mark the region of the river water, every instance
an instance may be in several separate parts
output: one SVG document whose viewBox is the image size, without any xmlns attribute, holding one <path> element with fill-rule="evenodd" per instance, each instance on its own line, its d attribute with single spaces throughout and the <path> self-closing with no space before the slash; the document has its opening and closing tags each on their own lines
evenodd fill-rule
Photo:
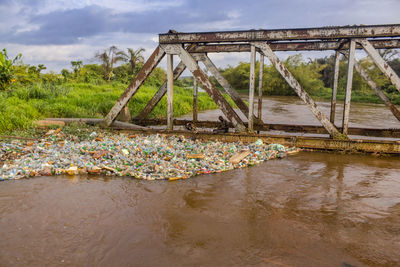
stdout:
<svg viewBox="0 0 400 267">
<path fill-rule="evenodd" d="M 0 266 L 41 266 L 45 265 L 88 266 L 171 266 L 183 265 L 226 266 L 383 266 L 400 266 L 400 170 L 399 157 L 380 157 L 365 155 L 344 155 L 331 153 L 302 152 L 279 160 L 272 160 L 254 167 L 171 182 L 163 181 L 140 181 L 129 178 L 83 176 L 79 177 L 59 176 L 0 182 Z M 302 117 L 300 104 L 294 99 L 269 98 L 266 102 L 264 113 L 271 123 L 299 122 L 306 124 L 316 123 L 309 115 Z M 352 105 L 352 110 L 362 115 L 351 121 L 354 125 L 376 127 L 396 127 L 397 122 L 391 119 L 385 107 L 378 105 L 363 105 Z M 282 122 L 272 114 L 272 109 L 286 117 Z M 200 115 L 208 119 L 216 115 L 213 110 Z"/>
</svg>

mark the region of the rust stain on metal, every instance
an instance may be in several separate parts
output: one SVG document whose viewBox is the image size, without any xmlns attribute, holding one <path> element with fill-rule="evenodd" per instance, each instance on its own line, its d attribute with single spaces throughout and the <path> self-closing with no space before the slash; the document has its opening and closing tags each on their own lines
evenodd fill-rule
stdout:
<svg viewBox="0 0 400 267">
<path fill-rule="evenodd" d="M 209 79 L 207 75 L 202 71 L 198 65 L 195 60 L 185 49 L 178 45 L 174 45 L 176 49 L 180 51 L 179 55 L 181 59 L 187 67 L 192 73 L 195 79 L 201 84 L 202 84 L 203 88 L 220 108 L 221 110 L 229 121 L 233 122 L 238 131 L 244 131 L 245 129 L 243 122 L 233 109 L 218 90 L 212 83 Z"/>
<path fill-rule="evenodd" d="M 254 45 L 262 50 L 263 54 L 268 57 L 271 62 L 297 94 L 306 104 L 314 115 L 321 123 L 325 127 L 329 133 L 333 138 L 344 138 L 339 132 L 335 126 L 330 122 L 326 115 L 321 112 L 317 105 L 304 90 L 298 82 L 273 52 L 267 44 L 258 42 L 255 42 Z"/>
<path fill-rule="evenodd" d="M 309 125 L 301 125 L 279 124 L 254 124 L 254 130 L 261 131 L 271 131 L 269 130 L 288 132 L 298 133 L 317 134 L 329 134 L 327 130 L 323 126 Z M 354 135 L 375 137 L 396 138 L 400 138 L 400 129 L 387 129 L 367 128 L 351 127 L 347 129 L 349 135 Z M 179 126 L 184 126 L 188 123 L 193 123 L 199 128 L 214 128 L 218 127 L 219 123 L 218 121 L 195 121 L 180 119 L 174 119 L 174 125 Z M 166 119 L 149 119 L 139 120 L 135 119 L 132 121 L 136 124 L 144 126 L 166 125 Z M 234 128 L 233 124 L 229 122 L 228 126 L 231 128 Z M 243 124 L 247 127 L 247 123 Z M 339 127 L 338 130 L 342 130 Z"/>
<path fill-rule="evenodd" d="M 106 116 L 103 123 L 106 126 L 110 126 L 116 118 L 124 106 L 126 106 L 131 98 L 136 94 L 140 87 L 148 76 L 158 64 L 164 56 L 165 52 L 158 46 L 143 66 L 132 82 L 120 97 L 117 102 Z"/>
<path fill-rule="evenodd" d="M 310 28 L 296 29 L 260 30 L 242 31 L 213 32 L 197 33 L 185 33 L 159 34 L 159 44 L 197 43 L 228 42 L 274 41 L 293 40 L 304 40 L 327 39 L 348 38 L 393 37 L 400 35 L 400 24 L 394 24 L 392 25 L 371 25 L 331 27 Z"/>
<path fill-rule="evenodd" d="M 260 30 L 216 32 L 182 33 L 174 31 L 159 35 L 160 44 L 150 57 L 138 74 L 104 119 L 104 124 L 110 126 L 122 109 L 136 93 L 144 81 L 166 53 L 179 55 L 184 63 L 175 69 L 173 75 L 174 80 L 180 76 L 186 66 L 192 73 L 196 80 L 211 97 L 237 131 L 243 131 L 246 125 L 227 102 L 198 65 L 194 58 L 196 53 L 202 53 L 209 60 L 204 62 L 206 66 L 228 93 L 243 113 L 248 117 L 250 110 L 237 93 L 221 75 L 213 64 L 204 53 L 219 52 L 250 52 L 252 45 L 256 45 L 256 51 L 267 56 L 276 68 L 304 102 L 323 126 L 306 126 L 267 124 L 257 121 L 253 127 L 251 121 L 257 117 L 250 116 L 250 129 L 265 131 L 276 129 L 287 131 L 328 134 L 336 140 L 303 141 L 312 143 L 311 147 L 323 147 L 323 149 L 352 149 L 364 151 L 371 149 L 383 150 L 398 149 L 398 145 L 393 148 L 393 144 L 365 144 L 370 141 L 351 141 L 341 140 L 346 137 L 341 135 L 339 130 L 352 135 L 360 135 L 390 137 L 398 137 L 400 130 L 348 128 L 347 124 L 349 103 L 346 103 L 344 123 L 342 128 L 334 127 L 338 71 L 335 70 L 330 119 L 325 115 L 289 71 L 276 56 L 272 51 L 329 50 L 335 50 L 341 52 L 348 49 L 364 49 L 383 73 L 387 76 L 400 92 L 400 79 L 387 63 L 382 58 L 376 50 L 383 48 L 400 48 L 400 23 L 391 25 L 382 25 L 329 27 L 294 29 Z M 143 123 L 148 122 L 145 118 L 165 94 L 167 90 L 166 82 L 156 93 L 136 119 Z M 389 100 L 369 77 L 361 73 L 361 75 L 392 112 L 400 121 L 400 111 Z M 258 102 L 260 107 L 262 103 L 262 72 L 260 72 L 259 98 Z M 252 134 L 239 136 L 244 140 L 257 138 Z M 201 122 L 196 122 L 196 126 L 203 125 L 207 127 L 216 124 Z M 229 135 L 222 138 L 235 140 L 239 135 L 234 137 Z M 170 117 L 170 123 L 182 123 Z M 283 140 L 287 137 L 277 137 L 273 140 Z M 335 65 L 339 59 L 337 51 Z M 355 41 L 348 42 L 349 38 Z"/>
<path fill-rule="evenodd" d="M 166 93 L 167 91 L 167 81 L 165 81 L 152 98 L 146 105 L 144 109 L 135 117 L 138 119 L 143 119 L 147 117 L 159 102 Z M 174 70 L 173 74 L 173 78 L 175 82 L 180 76 L 186 68 L 182 61 L 181 61 Z"/>
<path fill-rule="evenodd" d="M 358 42 L 362 45 L 364 49 L 372 59 L 378 67 L 392 83 L 396 88 L 400 93 L 400 79 L 397 75 L 393 70 L 385 61 L 380 55 L 369 41 L 365 39 L 357 39 L 357 43 Z"/>
<path fill-rule="evenodd" d="M 378 87 L 378 86 L 368 74 L 356 60 L 354 65 L 356 70 L 360 75 L 367 83 L 370 87 L 375 93 L 382 101 L 384 104 L 388 106 L 394 116 L 400 121 L 400 112 L 396 107 L 396 106 L 392 104 L 389 98 L 384 94 L 382 89 Z"/>
<path fill-rule="evenodd" d="M 336 101 L 338 85 L 339 75 L 340 59 L 340 55 L 339 51 L 336 51 L 335 56 L 334 73 L 333 82 L 332 95 L 331 104 L 330 117 L 330 121 L 333 125 L 335 120 L 336 105 Z"/>
</svg>

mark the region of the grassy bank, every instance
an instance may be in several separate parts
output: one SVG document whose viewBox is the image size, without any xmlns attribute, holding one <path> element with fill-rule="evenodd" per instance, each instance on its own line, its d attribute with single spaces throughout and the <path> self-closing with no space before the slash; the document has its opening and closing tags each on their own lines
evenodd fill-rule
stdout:
<svg viewBox="0 0 400 267">
<path fill-rule="evenodd" d="M 82 83 L 67 83 L 60 85 L 51 84 L 47 85 L 39 84 L 18 87 L 6 92 L 0 92 L 0 133 L 9 133 L 14 130 L 22 130 L 31 127 L 33 121 L 39 119 L 47 117 L 65 117 L 100 118 L 105 116 L 126 88 L 126 85 L 121 83 L 113 83 L 101 85 L 97 85 Z M 192 112 L 193 94 L 192 90 L 179 87 L 174 87 L 174 116 L 178 116 Z M 150 86 L 143 86 L 140 90 L 129 103 L 129 108 L 133 117 L 137 115 L 145 106 L 148 101 L 152 98 L 157 89 Z M 198 100 L 198 110 L 214 109 L 218 107 L 206 93 L 199 93 Z M 166 97 L 164 97 L 149 116 L 152 117 L 163 117 L 166 113 Z"/>
</svg>

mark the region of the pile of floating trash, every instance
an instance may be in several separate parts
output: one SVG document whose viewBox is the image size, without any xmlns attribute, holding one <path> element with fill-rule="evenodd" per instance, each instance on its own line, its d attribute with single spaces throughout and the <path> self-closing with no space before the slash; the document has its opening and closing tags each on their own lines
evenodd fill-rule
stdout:
<svg viewBox="0 0 400 267">
<path fill-rule="evenodd" d="M 66 138 L 60 138 L 60 133 L 53 130 L 52 134 L 43 139 L 35 141 L 24 141 L 16 140 L 0 143 L 0 156 L 2 167 L 0 163 L 0 180 L 15 179 L 38 176 L 46 176 L 64 174 L 72 175 L 87 174 L 96 174 L 126 176 L 149 180 L 166 179 L 172 180 L 183 179 L 202 174 L 215 173 L 254 165 L 264 161 L 276 158 L 281 158 L 288 154 L 296 152 L 296 148 L 287 148 L 279 144 L 265 144 L 260 139 L 253 143 L 245 144 L 240 142 L 228 143 L 213 141 L 192 140 L 183 136 L 168 136 L 160 134 L 150 135 L 131 135 L 125 134 L 102 136 L 94 132 L 90 134 L 91 140 L 73 140 Z"/>
</svg>

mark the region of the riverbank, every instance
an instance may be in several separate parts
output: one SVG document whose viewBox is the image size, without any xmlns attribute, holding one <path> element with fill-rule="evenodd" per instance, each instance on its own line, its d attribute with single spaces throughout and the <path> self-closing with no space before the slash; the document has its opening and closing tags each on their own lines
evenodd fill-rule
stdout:
<svg viewBox="0 0 400 267">
<path fill-rule="evenodd" d="M 109 83 L 101 85 L 97 85 L 84 83 L 65 83 L 60 85 L 48 84 L 37 84 L 18 87 L 6 92 L 0 92 L 0 134 L 11 134 L 12 131 L 19 130 L 26 130 L 30 131 L 33 121 L 39 119 L 48 117 L 81 118 L 103 118 L 110 110 L 127 87 L 127 84 L 117 83 Z M 188 113 L 193 110 L 193 91 L 185 88 L 175 86 L 174 89 L 174 116 L 180 116 Z M 157 87 L 143 85 L 141 89 L 128 104 L 131 115 L 135 116 L 142 110 L 158 89 Z M 203 92 L 199 92 L 198 97 L 198 111 L 213 109 L 218 107 L 207 94 Z M 164 97 L 149 116 L 152 117 L 160 117 L 165 116 L 167 107 L 166 102 L 166 97 Z"/>
<path fill-rule="evenodd" d="M 49 130 L 45 135 L 37 139 L 4 141 L 0 143 L 0 155 L 1 159 L 0 180 L 17 179 L 38 176 L 47 176 L 64 174 L 73 175 L 84 175 L 88 174 L 99 175 L 129 176 L 139 179 L 151 180 L 166 179 L 170 180 L 185 179 L 196 175 L 221 172 L 254 165 L 267 160 L 284 157 L 288 153 L 297 151 L 293 148 L 287 148 L 278 144 L 267 145 L 260 140 L 252 144 L 215 142 L 210 142 L 188 139 L 182 136 L 148 135 L 134 135 L 104 131 L 98 128 L 88 127 L 76 132 L 80 135 L 63 132 L 61 128 Z"/>
</svg>

